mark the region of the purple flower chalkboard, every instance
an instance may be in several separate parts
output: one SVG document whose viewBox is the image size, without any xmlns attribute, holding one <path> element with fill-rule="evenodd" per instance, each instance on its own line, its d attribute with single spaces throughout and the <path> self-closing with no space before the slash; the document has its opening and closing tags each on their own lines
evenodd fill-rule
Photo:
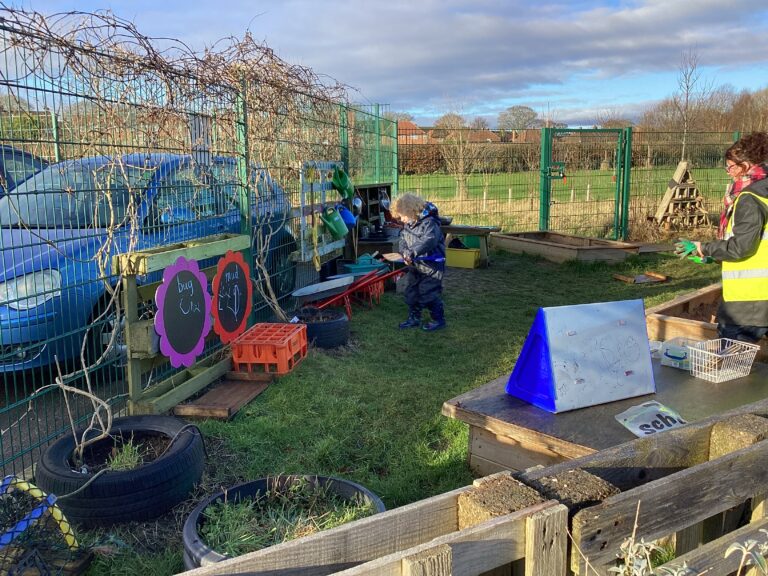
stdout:
<svg viewBox="0 0 768 576">
<path fill-rule="evenodd" d="M 164 270 L 162 283 L 157 289 L 155 298 L 158 310 L 155 319 L 155 328 L 160 337 L 160 351 L 169 358 L 173 367 L 192 366 L 196 358 L 203 352 L 205 338 L 211 329 L 211 297 L 208 291 L 207 278 L 200 270 L 196 261 L 187 259 L 182 256 L 177 259 L 174 264 Z"/>
</svg>

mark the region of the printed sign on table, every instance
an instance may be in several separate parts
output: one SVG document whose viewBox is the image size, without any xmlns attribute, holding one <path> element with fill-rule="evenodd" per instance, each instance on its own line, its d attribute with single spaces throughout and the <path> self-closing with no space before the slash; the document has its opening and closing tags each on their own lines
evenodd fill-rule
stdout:
<svg viewBox="0 0 768 576">
<path fill-rule="evenodd" d="M 636 406 L 634 406 L 615 416 L 617 420 L 634 434 L 639 437 L 651 435 L 655 433 L 685 425 L 687 422 L 674 410 L 656 401 L 648 401 Z"/>
<path fill-rule="evenodd" d="M 182 256 L 178 258 L 174 264 L 164 270 L 162 282 L 156 292 L 157 313 L 155 317 L 155 328 L 160 337 L 160 351 L 169 358 L 173 367 L 192 366 L 197 358 L 203 351 L 205 338 L 211 329 L 211 297 L 208 291 L 207 278 L 200 270 L 196 261 L 187 259 Z"/>
<path fill-rule="evenodd" d="M 245 331 L 252 306 L 252 294 L 249 268 L 240 252 L 227 251 L 226 255 L 220 259 L 217 265 L 217 273 L 213 280 L 213 303 L 212 308 L 214 319 L 214 330 L 225 344 L 233 340 Z"/>
</svg>

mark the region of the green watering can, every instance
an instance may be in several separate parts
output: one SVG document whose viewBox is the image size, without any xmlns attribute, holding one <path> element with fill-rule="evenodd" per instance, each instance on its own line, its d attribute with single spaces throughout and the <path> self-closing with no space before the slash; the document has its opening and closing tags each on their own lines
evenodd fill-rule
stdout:
<svg viewBox="0 0 768 576">
<path fill-rule="evenodd" d="M 332 185 L 340 194 L 343 199 L 352 199 L 354 196 L 354 187 L 349 177 L 342 167 L 335 166 L 332 181 Z"/>
<path fill-rule="evenodd" d="M 323 209 L 319 216 L 324 225 L 326 230 L 330 233 L 333 238 L 337 240 L 344 238 L 348 234 L 348 229 L 341 216 L 335 208 L 329 206 Z"/>
</svg>

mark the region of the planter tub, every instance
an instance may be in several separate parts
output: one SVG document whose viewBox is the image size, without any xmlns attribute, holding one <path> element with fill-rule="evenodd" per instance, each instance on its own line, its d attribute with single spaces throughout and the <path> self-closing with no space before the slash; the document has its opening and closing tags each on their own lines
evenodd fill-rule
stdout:
<svg viewBox="0 0 768 576">
<path fill-rule="evenodd" d="M 525 232 L 516 234 L 494 233 L 490 234 L 491 246 L 504 251 L 514 253 L 522 253 L 540 256 L 548 260 L 560 263 L 571 260 L 621 262 L 629 255 L 639 253 L 639 246 L 635 244 L 563 234 L 552 232 Z"/>
</svg>

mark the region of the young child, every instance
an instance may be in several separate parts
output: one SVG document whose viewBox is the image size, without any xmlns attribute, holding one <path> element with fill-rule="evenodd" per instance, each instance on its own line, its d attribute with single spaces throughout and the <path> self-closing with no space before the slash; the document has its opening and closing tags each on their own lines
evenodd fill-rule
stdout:
<svg viewBox="0 0 768 576">
<path fill-rule="evenodd" d="M 392 207 L 392 213 L 405 223 L 400 238 L 399 250 L 409 268 L 406 277 L 405 301 L 409 308 L 409 315 L 407 320 L 399 324 L 399 328 L 403 329 L 419 327 L 426 331 L 434 331 L 446 327 L 442 297 L 442 283 L 445 266 L 445 239 L 441 230 L 437 207 L 433 204 L 411 193 L 406 193 L 396 199 Z M 421 325 L 422 311 L 425 307 L 429 310 L 432 321 Z"/>
</svg>

